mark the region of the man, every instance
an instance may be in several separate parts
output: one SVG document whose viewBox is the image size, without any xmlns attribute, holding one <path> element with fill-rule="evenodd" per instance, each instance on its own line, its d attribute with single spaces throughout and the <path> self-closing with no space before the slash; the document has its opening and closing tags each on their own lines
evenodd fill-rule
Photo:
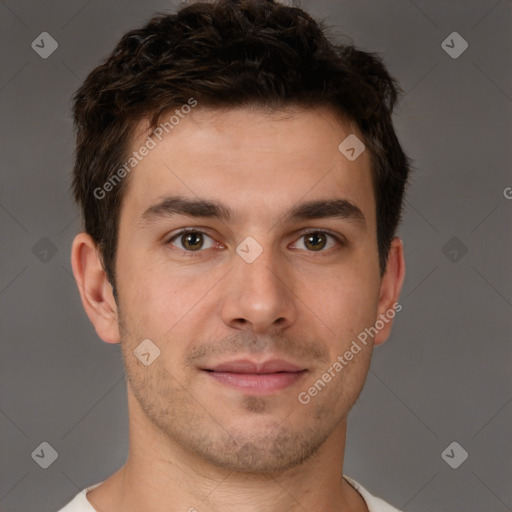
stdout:
<svg viewBox="0 0 512 512">
<path fill-rule="evenodd" d="M 330 42 L 316 22 L 303 11 L 266 0 L 226 0 L 213 3 L 195 3 L 172 15 L 159 15 L 144 27 L 126 34 L 108 59 L 89 75 L 73 99 L 77 141 L 73 187 L 84 218 L 84 232 L 77 235 L 72 246 L 72 266 L 85 310 L 102 341 L 120 343 L 127 376 L 130 446 L 126 464 L 107 480 L 82 491 L 61 512 L 170 512 L 397 511 L 343 473 L 347 417 L 365 382 L 373 347 L 388 339 L 405 273 L 402 241 L 396 237 L 409 165 L 393 131 L 391 116 L 398 89 L 378 57 Z"/>
</svg>

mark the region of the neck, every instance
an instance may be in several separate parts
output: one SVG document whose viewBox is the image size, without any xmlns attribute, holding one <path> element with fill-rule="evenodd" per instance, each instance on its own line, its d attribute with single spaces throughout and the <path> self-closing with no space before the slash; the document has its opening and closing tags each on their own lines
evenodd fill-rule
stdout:
<svg viewBox="0 0 512 512">
<path fill-rule="evenodd" d="M 346 435 L 346 419 L 341 422 L 314 455 L 300 465 L 278 474 L 263 474 L 241 473 L 218 467 L 190 452 L 163 434 L 139 409 L 136 414 L 132 414 L 139 406 L 129 393 L 130 423 L 130 444 L 129 455 L 125 465 L 100 486 L 86 495 L 96 510 L 104 512 L 138 512 L 142 509 L 146 512 L 254 512 L 264 510 L 268 512 L 302 512 L 306 510 L 352 512 L 368 511 L 361 497 L 343 478 L 343 463 Z"/>
</svg>

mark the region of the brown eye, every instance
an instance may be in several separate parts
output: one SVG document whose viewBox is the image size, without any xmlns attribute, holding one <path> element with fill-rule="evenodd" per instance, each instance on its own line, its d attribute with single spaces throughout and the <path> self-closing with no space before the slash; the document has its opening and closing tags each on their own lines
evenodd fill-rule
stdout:
<svg viewBox="0 0 512 512">
<path fill-rule="evenodd" d="M 198 252 L 203 249 L 207 249 L 215 246 L 215 241 L 209 236 L 201 231 L 195 230 L 189 230 L 178 233 L 169 240 L 170 244 L 184 251 L 191 252 Z"/>
<path fill-rule="evenodd" d="M 304 236 L 305 246 L 309 249 L 313 251 L 317 251 L 321 250 L 326 246 L 327 242 L 327 237 L 325 233 L 317 232 L 319 233 L 311 233 Z"/>
<path fill-rule="evenodd" d="M 308 252 L 314 252 L 325 253 L 337 246 L 341 247 L 345 245 L 341 236 L 337 236 L 328 232 L 322 231 L 311 231 L 302 235 L 295 243 L 293 249 L 300 249 L 305 250 Z"/>
<path fill-rule="evenodd" d="M 193 233 L 188 233 L 181 235 L 181 240 L 183 247 L 187 250 L 191 250 L 195 251 L 201 248 L 204 242 L 203 238 L 201 233 L 195 232 L 191 232 Z"/>
</svg>

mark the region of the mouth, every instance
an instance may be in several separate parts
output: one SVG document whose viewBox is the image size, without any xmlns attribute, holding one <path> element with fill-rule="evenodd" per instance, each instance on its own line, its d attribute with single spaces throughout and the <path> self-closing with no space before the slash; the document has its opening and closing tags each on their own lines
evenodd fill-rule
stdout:
<svg viewBox="0 0 512 512">
<path fill-rule="evenodd" d="M 292 363 L 282 360 L 275 359 L 261 363 L 249 360 L 239 360 L 227 362 L 208 368 L 202 369 L 209 377 L 220 383 L 231 387 L 243 392 L 260 395 L 267 395 L 285 389 L 303 378 L 308 370 Z"/>
</svg>

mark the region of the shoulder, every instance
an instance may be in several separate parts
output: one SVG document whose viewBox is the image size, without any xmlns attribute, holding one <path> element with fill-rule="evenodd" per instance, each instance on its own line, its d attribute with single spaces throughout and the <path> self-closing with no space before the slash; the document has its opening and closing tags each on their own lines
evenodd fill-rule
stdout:
<svg viewBox="0 0 512 512">
<path fill-rule="evenodd" d="M 383 500 L 379 498 L 374 496 L 360 484 L 348 476 L 344 475 L 343 477 L 362 497 L 365 501 L 368 508 L 369 512 L 400 512 L 400 511 Z"/>
<path fill-rule="evenodd" d="M 69 503 L 62 508 L 56 512 L 96 512 L 94 508 L 87 499 L 86 494 L 91 490 L 98 486 L 104 482 L 101 482 L 94 485 L 88 487 L 79 492 Z"/>
</svg>

